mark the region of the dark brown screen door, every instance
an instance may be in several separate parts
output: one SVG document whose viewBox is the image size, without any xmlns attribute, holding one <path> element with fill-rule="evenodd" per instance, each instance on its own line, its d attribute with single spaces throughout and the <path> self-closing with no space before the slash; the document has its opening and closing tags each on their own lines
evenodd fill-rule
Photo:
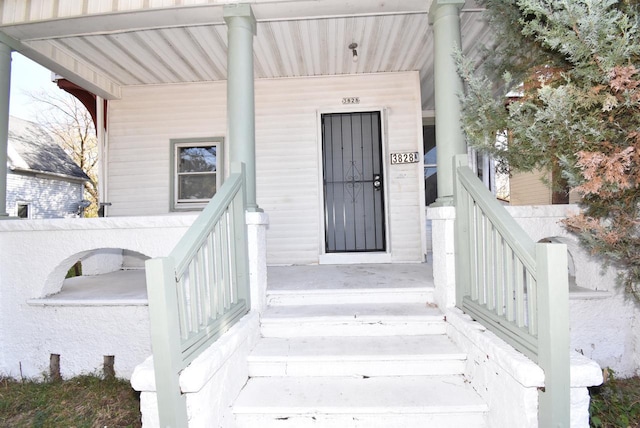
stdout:
<svg viewBox="0 0 640 428">
<path fill-rule="evenodd" d="M 386 251 L 385 234 L 381 129 L 380 112 L 362 112 L 360 113 L 335 113 L 322 115 L 323 171 L 325 214 L 325 249 L 326 253 Z"/>
</svg>

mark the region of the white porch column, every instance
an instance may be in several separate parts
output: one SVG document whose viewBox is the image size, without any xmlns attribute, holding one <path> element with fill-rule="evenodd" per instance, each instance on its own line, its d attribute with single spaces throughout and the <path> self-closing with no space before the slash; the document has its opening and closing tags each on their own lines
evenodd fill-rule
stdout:
<svg viewBox="0 0 640 428">
<path fill-rule="evenodd" d="M 453 205 L 453 156 L 457 154 L 463 154 L 467 153 L 465 138 L 460 124 L 461 110 L 459 95 L 463 89 L 462 79 L 458 76 L 453 56 L 454 48 L 461 48 L 461 40 L 459 11 L 465 0 L 434 0 L 429 11 L 429 23 L 433 26 L 434 38 L 434 63 L 435 113 L 437 157 L 437 183 L 438 197 L 434 206 Z"/>
<path fill-rule="evenodd" d="M 246 216 L 249 259 L 250 290 L 251 310 L 262 313 L 266 307 L 267 269 L 266 232 L 269 222 L 268 215 L 263 212 L 248 212 Z"/>
<path fill-rule="evenodd" d="M 260 211 L 256 201 L 255 143 L 255 114 L 253 62 L 253 38 L 256 34 L 256 21 L 251 8 L 248 4 L 224 5 L 224 18 L 228 28 L 227 79 L 227 114 L 230 162 L 241 162 L 245 164 L 246 174 L 247 211 Z"/>
<path fill-rule="evenodd" d="M 10 87 L 11 69 L 11 48 L 4 44 L 0 43 L 0 218 L 8 217 L 6 206 L 7 186 L 7 162 L 8 140 L 9 110 Z"/>
</svg>

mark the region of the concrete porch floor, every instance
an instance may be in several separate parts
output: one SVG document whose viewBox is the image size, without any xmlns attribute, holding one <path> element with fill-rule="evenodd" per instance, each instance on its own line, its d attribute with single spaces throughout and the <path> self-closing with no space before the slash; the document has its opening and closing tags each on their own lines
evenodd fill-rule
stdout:
<svg viewBox="0 0 640 428">
<path fill-rule="evenodd" d="M 342 265 L 268 266 L 268 289 L 274 291 L 301 290 L 349 290 L 365 288 L 389 289 L 394 288 L 419 288 L 433 285 L 432 265 L 425 263 L 414 264 L 366 264 Z M 52 295 L 37 299 L 30 299 L 29 304 L 37 305 L 147 305 L 147 294 L 144 270 L 121 270 L 101 275 L 84 276 L 66 279 L 60 292 Z"/>
<path fill-rule="evenodd" d="M 317 290 L 375 288 L 389 288 L 400 287 L 404 288 L 423 287 L 433 285 L 432 265 L 427 263 L 417 263 L 413 264 L 370 264 L 275 266 L 268 267 L 268 290 L 282 291 L 287 290 Z"/>
</svg>

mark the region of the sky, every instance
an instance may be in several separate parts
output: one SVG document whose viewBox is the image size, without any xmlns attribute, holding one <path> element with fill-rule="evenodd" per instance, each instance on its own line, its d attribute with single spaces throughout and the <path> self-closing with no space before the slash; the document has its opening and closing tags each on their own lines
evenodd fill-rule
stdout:
<svg viewBox="0 0 640 428">
<path fill-rule="evenodd" d="M 18 117 L 27 120 L 36 121 L 36 115 L 37 107 L 31 99 L 26 94 L 26 92 L 53 91 L 60 91 L 56 84 L 52 82 L 52 72 L 16 52 L 12 52 L 12 59 L 10 105 L 10 115 Z"/>
</svg>

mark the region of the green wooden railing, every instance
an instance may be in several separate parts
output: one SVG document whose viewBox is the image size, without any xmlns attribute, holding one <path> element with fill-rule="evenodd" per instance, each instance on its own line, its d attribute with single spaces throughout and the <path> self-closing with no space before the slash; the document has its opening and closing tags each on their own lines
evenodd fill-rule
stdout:
<svg viewBox="0 0 640 428">
<path fill-rule="evenodd" d="M 468 167 L 466 155 L 459 155 L 454 158 L 456 222 L 455 230 L 456 248 L 456 306 L 538 364 L 545 371 L 545 385 L 539 396 L 539 427 L 568 427 L 570 402 L 568 292 L 567 248 L 564 244 L 536 244 L 532 240 Z"/>
<path fill-rule="evenodd" d="M 179 373 L 205 349 L 250 310 L 248 254 L 246 241 L 245 200 L 245 173 L 242 165 L 232 165 L 231 174 L 181 240 L 167 257 L 151 259 L 146 262 L 146 272 L 157 397 L 161 427 L 186 428 L 187 424 L 186 400 L 180 389 Z"/>
</svg>

